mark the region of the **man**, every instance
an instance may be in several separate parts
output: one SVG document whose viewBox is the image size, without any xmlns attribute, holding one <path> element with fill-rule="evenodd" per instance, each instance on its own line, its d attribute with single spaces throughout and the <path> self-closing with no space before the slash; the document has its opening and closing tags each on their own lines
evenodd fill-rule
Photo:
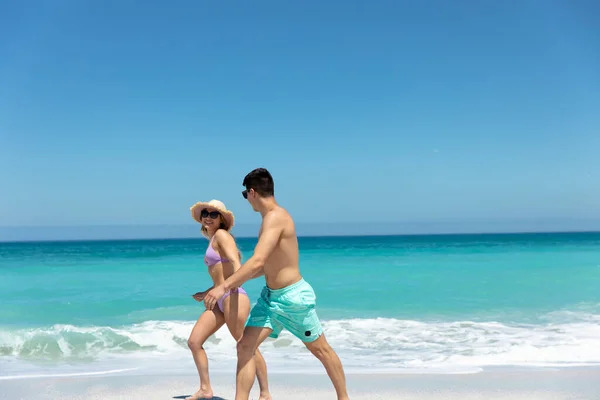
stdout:
<svg viewBox="0 0 600 400">
<path fill-rule="evenodd" d="M 311 353 L 319 359 L 325 368 L 335 388 L 338 400 L 348 400 L 344 370 L 340 360 L 325 338 L 321 324 L 315 310 L 316 297 L 312 288 L 302 277 L 299 270 L 299 256 L 298 243 L 293 219 L 287 211 L 278 205 L 274 197 L 274 183 L 271 174 L 265 168 L 258 168 L 247 174 L 242 183 L 246 189 L 242 193 L 255 211 L 260 212 L 262 219 L 258 242 L 252 257 L 246 261 L 238 271 L 232 275 L 221 285 L 217 286 L 207 294 L 204 301 L 207 309 L 212 309 L 223 294 L 232 288 L 238 287 L 250 279 L 265 275 L 266 284 L 257 303 L 252 310 L 242 337 L 237 346 L 238 359 L 236 381 L 236 400 L 248 400 L 255 376 L 255 364 L 253 355 L 261 343 L 268 337 L 277 338 L 283 327 L 302 341 Z"/>
</svg>

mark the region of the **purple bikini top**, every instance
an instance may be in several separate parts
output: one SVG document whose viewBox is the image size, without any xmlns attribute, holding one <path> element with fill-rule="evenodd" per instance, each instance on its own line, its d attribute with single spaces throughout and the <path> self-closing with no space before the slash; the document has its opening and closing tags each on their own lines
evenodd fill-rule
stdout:
<svg viewBox="0 0 600 400">
<path fill-rule="evenodd" d="M 211 267 L 216 264 L 220 262 L 226 262 L 230 261 L 225 258 L 221 258 L 217 252 L 216 252 L 212 246 L 212 238 L 209 243 L 209 245 L 206 251 L 204 260 L 206 265 L 209 267 Z"/>
</svg>

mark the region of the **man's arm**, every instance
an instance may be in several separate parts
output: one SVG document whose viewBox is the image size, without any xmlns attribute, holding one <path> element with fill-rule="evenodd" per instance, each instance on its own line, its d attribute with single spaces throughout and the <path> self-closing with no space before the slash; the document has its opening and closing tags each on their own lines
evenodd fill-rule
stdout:
<svg viewBox="0 0 600 400">
<path fill-rule="evenodd" d="M 225 290 L 229 290 L 233 287 L 239 287 L 248 280 L 255 278 L 264 274 L 264 266 L 269 257 L 277 245 L 281 236 L 283 229 L 283 222 L 281 217 L 275 213 L 265 216 L 263 221 L 262 232 L 260 236 L 253 255 L 232 275 L 224 282 Z"/>
<path fill-rule="evenodd" d="M 255 275 L 250 278 L 253 279 L 254 279 L 264 275 L 265 274 L 264 269 L 262 269 L 258 271 Z"/>
</svg>

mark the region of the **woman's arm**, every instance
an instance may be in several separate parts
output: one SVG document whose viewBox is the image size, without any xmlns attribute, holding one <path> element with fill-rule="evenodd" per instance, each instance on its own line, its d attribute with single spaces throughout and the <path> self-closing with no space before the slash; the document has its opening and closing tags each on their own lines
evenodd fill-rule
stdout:
<svg viewBox="0 0 600 400">
<path fill-rule="evenodd" d="M 234 239 L 230 233 L 220 228 L 215 234 L 215 239 L 212 243 L 216 242 L 221 257 L 228 259 L 230 263 L 223 263 L 223 269 L 224 279 L 226 279 L 239 269 L 241 265 L 238 249 Z"/>
</svg>

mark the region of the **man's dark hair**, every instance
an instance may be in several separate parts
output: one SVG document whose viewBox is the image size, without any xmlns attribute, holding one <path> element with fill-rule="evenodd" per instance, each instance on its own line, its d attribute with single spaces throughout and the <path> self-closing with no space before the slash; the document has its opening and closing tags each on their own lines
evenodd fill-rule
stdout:
<svg viewBox="0 0 600 400">
<path fill-rule="evenodd" d="M 262 197 L 267 197 L 274 196 L 274 181 L 271 174 L 267 169 L 263 168 L 256 168 L 245 176 L 242 184 L 246 187 L 247 190 L 253 189 Z"/>
</svg>

